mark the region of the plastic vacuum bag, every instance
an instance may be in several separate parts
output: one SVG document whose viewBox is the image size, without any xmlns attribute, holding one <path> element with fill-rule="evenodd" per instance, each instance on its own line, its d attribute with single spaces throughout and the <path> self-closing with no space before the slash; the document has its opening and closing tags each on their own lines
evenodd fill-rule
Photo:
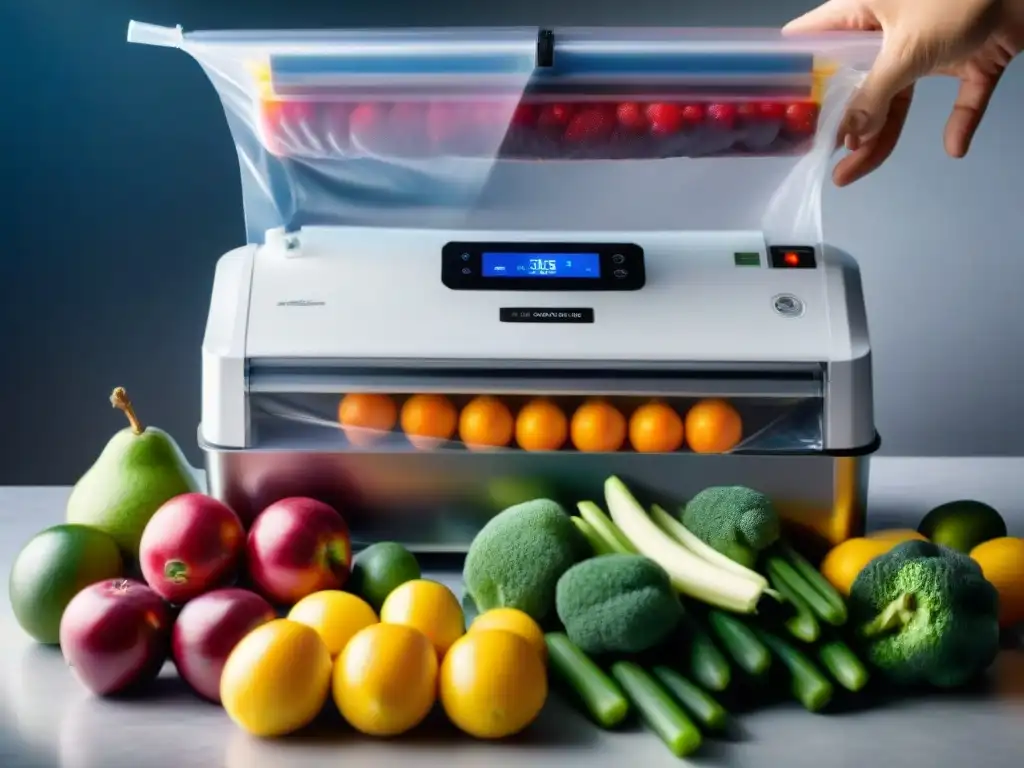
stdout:
<svg viewBox="0 0 1024 768">
<path fill-rule="evenodd" d="M 835 148 L 835 133 L 846 104 L 878 51 L 878 36 L 864 34 L 785 38 L 776 30 L 630 29 L 428 29 L 401 31 L 336 31 L 192 32 L 131 22 L 127 37 L 132 42 L 180 48 L 198 61 L 219 93 L 238 152 L 248 240 L 261 243 L 269 229 L 295 231 L 308 226 L 364 226 L 508 230 L 763 231 L 769 243 L 821 243 L 820 194 Z"/>
</svg>

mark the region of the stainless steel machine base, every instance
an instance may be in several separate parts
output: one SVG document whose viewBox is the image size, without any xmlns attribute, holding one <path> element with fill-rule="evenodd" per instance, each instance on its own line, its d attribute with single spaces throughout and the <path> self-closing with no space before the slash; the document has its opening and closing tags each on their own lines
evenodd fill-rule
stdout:
<svg viewBox="0 0 1024 768">
<path fill-rule="evenodd" d="M 646 505 L 658 501 L 671 511 L 703 488 L 714 485 L 746 484 L 771 496 L 792 535 L 814 551 L 863 533 L 869 457 L 660 454 L 615 454 L 444 451 L 422 452 L 223 451 L 204 445 L 210 493 L 236 510 L 246 523 L 273 501 L 290 496 L 313 496 L 333 505 L 346 516 L 356 546 L 382 540 L 397 541 L 418 552 L 464 552 L 478 530 L 497 512 L 515 503 L 537 497 L 555 498 L 572 510 L 579 500 L 593 500 L 603 505 L 603 480 L 616 473 L 632 487 Z"/>
</svg>

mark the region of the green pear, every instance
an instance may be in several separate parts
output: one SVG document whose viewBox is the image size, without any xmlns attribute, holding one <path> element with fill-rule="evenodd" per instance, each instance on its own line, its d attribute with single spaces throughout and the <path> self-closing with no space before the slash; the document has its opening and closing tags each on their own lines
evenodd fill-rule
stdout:
<svg viewBox="0 0 1024 768">
<path fill-rule="evenodd" d="M 110 399 L 113 406 L 125 413 L 130 425 L 112 437 L 94 463 L 74 486 L 68 502 L 66 516 L 67 522 L 85 525 L 104 532 L 112 537 L 124 553 L 137 562 L 140 541 L 144 528 L 157 510 L 167 501 L 176 496 L 200 490 L 194 472 L 174 439 L 164 431 L 153 427 L 143 427 L 124 389 L 119 387 L 113 391 Z"/>
</svg>

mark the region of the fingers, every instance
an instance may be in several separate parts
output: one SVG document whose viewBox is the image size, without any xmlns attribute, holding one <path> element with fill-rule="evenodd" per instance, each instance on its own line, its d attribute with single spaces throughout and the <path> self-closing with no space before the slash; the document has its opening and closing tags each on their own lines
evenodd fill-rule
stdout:
<svg viewBox="0 0 1024 768">
<path fill-rule="evenodd" d="M 962 158 L 967 154 L 972 140 L 983 117 L 1002 73 L 990 74 L 972 70 L 963 77 L 953 108 L 946 124 L 944 136 L 944 145 L 947 153 L 954 158 Z"/>
<path fill-rule="evenodd" d="M 863 142 L 853 151 L 839 162 L 833 172 L 833 181 L 838 186 L 846 186 L 862 178 L 877 169 L 890 156 L 897 145 L 908 116 L 913 96 L 913 86 L 909 86 L 901 91 L 891 100 L 886 118 L 881 128 L 876 135 Z"/>
<path fill-rule="evenodd" d="M 790 22 L 783 27 L 783 34 L 802 34 L 827 31 L 845 30 L 859 28 L 854 22 L 849 3 L 842 0 L 830 0 Z"/>
<path fill-rule="evenodd" d="M 890 35 L 885 40 L 873 67 L 850 102 L 840 130 L 847 148 L 856 151 L 862 144 L 873 141 L 890 122 L 892 110 L 908 107 L 905 102 L 902 107 L 892 104 L 896 96 L 912 86 L 918 78 L 926 73 L 926 66 L 921 62 L 914 45 L 900 36 Z"/>
</svg>

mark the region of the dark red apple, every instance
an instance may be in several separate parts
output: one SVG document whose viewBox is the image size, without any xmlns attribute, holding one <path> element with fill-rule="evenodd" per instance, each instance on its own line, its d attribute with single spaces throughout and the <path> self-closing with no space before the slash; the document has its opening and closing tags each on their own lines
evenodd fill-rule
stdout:
<svg viewBox="0 0 1024 768">
<path fill-rule="evenodd" d="M 349 576 L 352 557 L 349 529 L 343 517 L 331 506 L 311 498 L 294 497 L 281 500 L 271 505 L 258 515 L 249 531 L 247 542 L 247 558 L 250 577 L 258 589 L 272 602 L 282 605 L 292 605 L 308 595 L 318 591 L 343 587 Z"/>
<path fill-rule="evenodd" d="M 174 624 L 171 649 L 173 660 L 180 676 L 197 694 L 215 703 L 220 703 L 219 687 L 223 667 L 230 653 L 241 639 L 258 626 L 276 618 L 276 613 L 265 599 L 253 592 L 238 588 L 226 588 L 212 591 L 196 598 L 183 607 Z"/>
<path fill-rule="evenodd" d="M 89 689 L 99 696 L 109 696 L 141 687 L 155 679 L 167 658 L 171 628 L 171 618 L 167 605 L 156 592 L 140 582 L 128 579 L 115 579 L 97 582 L 78 593 L 67 606 L 60 622 L 60 645 L 64 658 L 76 676 Z"/>
<path fill-rule="evenodd" d="M 161 506 L 146 525 L 140 543 L 140 563 L 143 576 L 148 585 L 170 603 L 182 604 L 211 589 L 224 585 L 235 577 L 244 550 L 245 534 L 240 518 L 222 502 L 200 493 L 190 493 L 174 497 Z"/>
</svg>

